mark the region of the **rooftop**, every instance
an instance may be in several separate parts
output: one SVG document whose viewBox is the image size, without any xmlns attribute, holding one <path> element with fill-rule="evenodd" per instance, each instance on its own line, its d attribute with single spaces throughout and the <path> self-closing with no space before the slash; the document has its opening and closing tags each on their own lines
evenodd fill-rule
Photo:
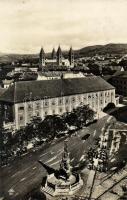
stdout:
<svg viewBox="0 0 127 200">
<path fill-rule="evenodd" d="M 127 71 L 119 71 L 115 73 L 114 72 L 113 77 L 116 77 L 127 78 Z"/>
<path fill-rule="evenodd" d="M 0 86 L 0 96 L 8 89 L 1 88 Z"/>
<path fill-rule="evenodd" d="M 62 96 L 66 96 L 78 94 L 82 94 L 84 93 L 101 91 L 113 89 L 115 88 L 110 84 L 100 77 L 94 76 L 90 76 L 92 77 L 76 78 L 61 79 L 49 80 L 33 81 L 29 81 L 15 82 L 15 84 L 9 87 L 5 93 L 0 97 L 0 101 L 4 102 L 13 103 L 19 103 L 25 101 L 31 101 L 47 98 L 53 98 Z"/>
</svg>

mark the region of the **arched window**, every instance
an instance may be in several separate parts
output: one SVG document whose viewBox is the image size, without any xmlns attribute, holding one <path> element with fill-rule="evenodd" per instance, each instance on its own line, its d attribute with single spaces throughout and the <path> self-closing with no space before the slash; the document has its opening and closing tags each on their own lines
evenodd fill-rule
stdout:
<svg viewBox="0 0 127 200">
<path fill-rule="evenodd" d="M 75 97 L 72 97 L 72 101 L 74 104 L 75 100 Z"/>
<path fill-rule="evenodd" d="M 60 108 L 59 110 L 60 114 L 62 112 L 62 108 Z"/>
<path fill-rule="evenodd" d="M 63 104 L 63 99 L 61 97 L 58 101 L 60 106 L 61 105 Z"/>
<path fill-rule="evenodd" d="M 55 105 L 56 103 L 54 98 L 52 101 L 52 105 Z"/>
<path fill-rule="evenodd" d="M 47 107 L 49 104 L 48 100 L 46 98 L 44 101 L 44 107 Z"/>
<path fill-rule="evenodd" d="M 67 97 L 65 100 L 65 104 L 68 104 L 69 103 L 69 99 Z"/>
<path fill-rule="evenodd" d="M 54 111 L 53 109 L 52 114 L 55 114 L 55 110 Z"/>
</svg>

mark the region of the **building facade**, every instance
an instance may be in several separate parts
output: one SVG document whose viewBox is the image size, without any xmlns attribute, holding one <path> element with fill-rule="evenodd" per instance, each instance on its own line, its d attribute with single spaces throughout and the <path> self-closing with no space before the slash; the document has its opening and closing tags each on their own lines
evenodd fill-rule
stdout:
<svg viewBox="0 0 127 200">
<path fill-rule="evenodd" d="M 100 113 L 107 104 L 111 102 L 116 104 L 115 92 L 115 88 L 111 85 L 99 77 L 92 76 L 92 77 L 77 78 L 69 79 L 46 80 L 40 81 L 36 81 L 18 82 L 8 88 L 4 94 L 0 98 L 1 106 L 5 108 L 3 108 L 4 112 L 3 117 L 4 115 L 4 124 L 8 126 L 8 123 L 12 123 L 17 130 L 29 123 L 31 119 L 35 116 L 41 117 L 43 119 L 48 115 L 61 115 L 66 112 L 71 112 L 75 108 L 82 104 L 86 105 L 88 104 L 96 113 L 98 118 L 100 117 Z"/>
<path fill-rule="evenodd" d="M 107 81 L 113 85 L 116 89 L 116 93 L 123 96 L 127 97 L 127 71 L 121 71 L 117 72 L 113 75 L 110 77 L 109 77 Z"/>
<path fill-rule="evenodd" d="M 117 93 L 124 96 L 127 96 L 127 73 L 125 72 L 123 72 L 118 75 L 113 76 L 111 80 L 112 84 L 115 86 L 116 90 Z"/>
</svg>

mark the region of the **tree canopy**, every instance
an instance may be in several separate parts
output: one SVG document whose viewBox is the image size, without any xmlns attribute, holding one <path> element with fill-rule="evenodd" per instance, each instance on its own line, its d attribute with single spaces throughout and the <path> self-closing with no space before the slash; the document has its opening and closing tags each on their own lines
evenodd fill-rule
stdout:
<svg viewBox="0 0 127 200">
<path fill-rule="evenodd" d="M 9 130 L 1 130 L 1 138 L 2 143 L 1 147 L 4 147 L 1 149 L 3 152 L 5 157 L 7 157 L 13 155 L 15 151 L 16 152 L 18 153 L 18 156 L 22 154 L 29 143 L 33 143 L 33 145 L 36 145 L 37 140 L 39 143 L 39 140 L 42 145 L 41 141 L 50 140 L 54 139 L 56 137 L 62 137 L 60 136 L 66 133 L 70 134 L 70 127 L 73 126 L 77 129 L 81 128 L 87 124 L 87 122 L 91 121 L 95 118 L 94 117 L 95 112 L 87 105 L 80 105 L 80 106 L 72 110 L 72 112 L 66 113 L 60 116 L 61 115 L 50 115 L 46 116 L 43 121 L 40 117 L 34 117 L 32 118 L 30 123 L 18 130 L 16 130 L 13 136 Z"/>
</svg>

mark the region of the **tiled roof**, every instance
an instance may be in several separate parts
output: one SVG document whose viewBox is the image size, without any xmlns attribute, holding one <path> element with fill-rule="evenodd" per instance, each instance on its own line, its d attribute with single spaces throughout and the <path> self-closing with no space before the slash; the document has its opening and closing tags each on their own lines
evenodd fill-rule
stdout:
<svg viewBox="0 0 127 200">
<path fill-rule="evenodd" d="M 121 71 L 122 68 L 125 69 L 121 66 L 110 66 L 108 67 L 112 70 Z"/>
<path fill-rule="evenodd" d="M 112 75 L 106 75 L 104 76 L 103 77 L 103 78 L 105 81 L 109 81 L 112 77 Z"/>
<path fill-rule="evenodd" d="M 119 77 L 123 78 L 127 78 L 127 71 L 119 71 L 115 73 L 114 72 L 113 77 L 117 78 L 116 77 L 120 78 Z"/>
<path fill-rule="evenodd" d="M 0 96 L 8 89 L 1 88 L 0 86 Z"/>
<path fill-rule="evenodd" d="M 55 71 L 51 72 L 40 72 L 42 71 L 38 72 L 38 75 L 43 76 L 50 77 L 54 77 L 54 76 L 58 77 L 62 75 L 62 72 L 53 72 Z"/>
<path fill-rule="evenodd" d="M 17 82 L 13 85 L 9 87 L 7 91 L 0 97 L 0 101 L 8 102 L 13 103 L 17 103 L 25 101 L 41 99 L 48 98 L 52 98 L 71 95 L 80 94 L 91 92 L 109 90 L 109 89 L 113 89 L 115 88 L 100 77 L 93 76 L 91 77 L 80 78 L 70 79 L 62 79 L 52 80 L 32 81 L 27 81 Z"/>
</svg>

